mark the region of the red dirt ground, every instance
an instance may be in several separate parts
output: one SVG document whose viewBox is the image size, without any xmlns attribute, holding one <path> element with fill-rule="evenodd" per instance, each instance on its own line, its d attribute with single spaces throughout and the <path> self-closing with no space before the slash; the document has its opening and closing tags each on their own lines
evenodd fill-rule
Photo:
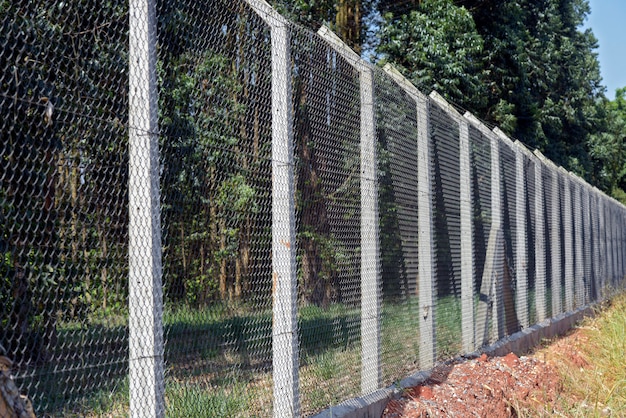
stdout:
<svg viewBox="0 0 626 418">
<path fill-rule="evenodd" d="M 524 356 L 520 358 L 512 352 L 503 357 L 488 358 L 484 354 L 479 358 L 435 368 L 430 379 L 422 385 L 406 389 L 402 398 L 390 401 L 383 414 L 383 418 L 461 417 L 476 417 L 495 418 L 517 416 L 517 412 L 527 408 L 542 409 L 545 404 L 549 410 L 558 397 L 561 386 L 560 377 L 555 367 L 537 358 Z"/>
</svg>

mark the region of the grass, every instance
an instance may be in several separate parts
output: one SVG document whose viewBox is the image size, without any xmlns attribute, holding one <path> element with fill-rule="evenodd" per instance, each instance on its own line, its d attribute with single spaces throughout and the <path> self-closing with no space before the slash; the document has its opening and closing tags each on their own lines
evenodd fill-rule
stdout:
<svg viewBox="0 0 626 418">
<path fill-rule="evenodd" d="M 214 417 L 247 416 L 264 416 L 271 410 L 272 380 L 272 313 L 270 308 L 253 310 L 249 307 L 221 305 L 202 310 L 186 307 L 164 312 L 166 342 L 165 363 L 167 368 L 166 397 L 168 416 L 198 416 L 198 411 L 205 411 Z M 114 411 L 114 416 L 125 415 L 128 407 L 127 359 L 127 327 L 117 325 L 110 327 L 98 323 L 60 328 L 58 346 L 67 352 L 55 353 L 58 363 L 38 368 L 30 378 L 37 380 L 35 401 L 39 411 L 55 417 L 96 416 L 109 414 Z M 360 309 L 335 303 L 327 307 L 306 306 L 299 309 L 298 315 L 302 412 L 307 415 L 360 394 L 361 368 Z M 383 302 L 381 320 L 381 357 L 383 385 L 388 385 L 419 369 L 419 307 L 417 297 L 400 302 Z M 438 358 L 448 358 L 460 353 L 461 347 L 461 320 L 460 299 L 451 296 L 438 299 L 436 313 Z M 64 382 L 62 393 L 55 382 Z M 264 405 L 262 410 L 255 409 L 255 405 Z"/>
<path fill-rule="evenodd" d="M 595 317 L 584 320 L 575 332 L 575 348 L 588 365 L 581 365 L 579 361 L 573 361 L 571 354 L 566 350 L 544 347 L 536 353 L 536 357 L 543 358 L 556 366 L 561 375 L 563 388 L 556 409 L 566 416 L 579 417 L 626 416 L 626 370 L 624 356 L 626 352 L 626 294 L 621 294 L 605 305 Z M 525 416 L 548 416 L 545 411 L 525 411 Z"/>
<path fill-rule="evenodd" d="M 251 388 L 246 383 L 235 381 L 227 387 L 216 388 L 202 384 L 185 384 L 173 382 L 166 386 L 166 416 L 174 418 L 182 418 L 208 416 L 215 417 L 235 417 L 254 416 L 264 409 L 259 410 L 260 403 L 258 396 L 258 388 Z"/>
</svg>

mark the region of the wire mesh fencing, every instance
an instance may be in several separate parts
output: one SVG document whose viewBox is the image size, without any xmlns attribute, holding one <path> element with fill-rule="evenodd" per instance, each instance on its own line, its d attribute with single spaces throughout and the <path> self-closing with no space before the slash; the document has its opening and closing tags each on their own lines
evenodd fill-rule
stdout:
<svg viewBox="0 0 626 418">
<path fill-rule="evenodd" d="M 0 354 L 13 360 L 12 373 L 19 390 L 30 398 L 37 416 L 311 416 L 353 397 L 367 396 L 437 362 L 478 350 L 541 321 L 603 299 L 624 282 L 624 207 L 577 177 L 451 105 L 435 92 L 425 96 L 390 65 L 380 69 L 364 61 L 325 27 L 316 33 L 287 21 L 263 1 L 113 1 L 105 4 L 83 1 L 39 4 L 23 0 L 0 5 L 3 39 L 0 67 L 2 123 L 0 149 Z"/>
<path fill-rule="evenodd" d="M 3 2 L 0 8 L 2 35 L 0 107 L 3 115 L 0 132 L 0 355 L 11 357 L 16 384 L 31 397 L 38 413 L 63 413 L 81 402 L 84 396 L 113 392 L 125 385 L 128 363 L 128 323 L 126 314 L 128 303 L 128 152 L 128 5 L 124 2 L 99 3 L 90 1 L 74 2 Z"/>
</svg>

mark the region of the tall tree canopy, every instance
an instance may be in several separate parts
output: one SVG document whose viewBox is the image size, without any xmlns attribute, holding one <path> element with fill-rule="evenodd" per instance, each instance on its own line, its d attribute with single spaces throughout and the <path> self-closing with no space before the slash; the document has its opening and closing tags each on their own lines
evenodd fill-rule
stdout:
<svg viewBox="0 0 626 418">
<path fill-rule="evenodd" d="M 597 181 L 605 189 L 610 190 L 615 197 L 626 203 L 626 168 L 626 87 L 616 90 L 616 98 L 612 102 L 603 97 L 600 102 L 600 119 L 604 122 L 603 129 L 592 135 L 589 143 L 591 156 L 594 160 L 597 171 Z"/>
<path fill-rule="evenodd" d="M 603 94 L 596 50 L 597 41 L 590 29 L 582 30 L 582 25 L 590 10 L 588 0 L 425 0 L 413 2 L 387 0 L 379 3 L 385 22 L 380 30 L 378 50 L 384 61 L 392 62 L 423 89 L 433 89 L 487 121 L 499 125 L 505 132 L 532 147 L 538 148 L 554 161 L 594 181 L 595 164 L 601 160 L 590 158 L 590 138 L 604 128 L 603 111 L 599 108 Z"/>
<path fill-rule="evenodd" d="M 428 90 L 435 90 L 456 103 L 472 108 L 481 108 L 484 95 L 481 77 L 481 58 L 483 50 L 483 41 L 476 29 L 472 16 L 465 8 L 456 6 L 452 0 L 425 0 L 406 14 L 398 16 L 390 12 L 384 14 L 384 24 L 379 32 L 380 42 L 378 52 L 383 54 L 383 60 L 391 62 L 401 69 L 418 87 Z"/>
</svg>

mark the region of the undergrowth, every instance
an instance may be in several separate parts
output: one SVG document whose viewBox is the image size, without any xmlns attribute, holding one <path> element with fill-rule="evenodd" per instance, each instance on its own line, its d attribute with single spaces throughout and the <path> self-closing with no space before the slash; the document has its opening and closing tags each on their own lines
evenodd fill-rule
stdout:
<svg viewBox="0 0 626 418">
<path fill-rule="evenodd" d="M 546 416 L 593 417 L 609 416 L 618 417 L 626 416 L 626 362 L 625 358 L 626 348 L 626 294 L 622 294 L 602 305 L 595 317 L 585 319 L 570 337 L 571 346 L 567 349 L 550 347 L 544 347 L 535 354 L 538 358 L 546 360 L 556 366 L 561 376 L 562 390 L 553 411 L 547 412 L 551 409 L 544 406 L 532 411 L 526 411 L 521 416 Z M 573 356 L 574 351 L 578 356 Z"/>
</svg>

